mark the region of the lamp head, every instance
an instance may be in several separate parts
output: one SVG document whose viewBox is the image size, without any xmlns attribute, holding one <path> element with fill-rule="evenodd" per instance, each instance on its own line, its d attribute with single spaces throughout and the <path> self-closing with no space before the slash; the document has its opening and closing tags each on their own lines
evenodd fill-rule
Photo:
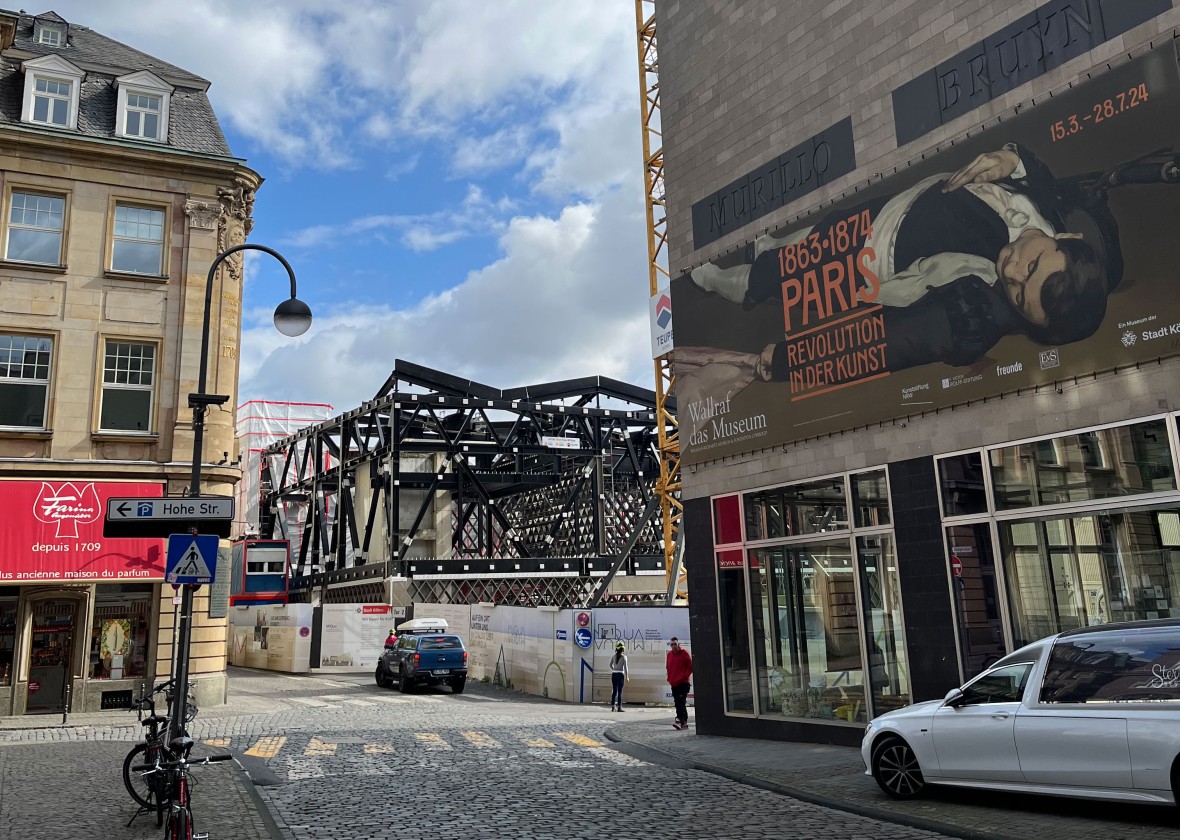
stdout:
<svg viewBox="0 0 1180 840">
<path fill-rule="evenodd" d="M 312 321 L 312 314 L 310 308 L 304 303 L 295 297 L 291 297 L 278 305 L 274 313 L 274 323 L 277 330 L 286 336 L 293 337 L 301 335 L 309 329 Z"/>
</svg>

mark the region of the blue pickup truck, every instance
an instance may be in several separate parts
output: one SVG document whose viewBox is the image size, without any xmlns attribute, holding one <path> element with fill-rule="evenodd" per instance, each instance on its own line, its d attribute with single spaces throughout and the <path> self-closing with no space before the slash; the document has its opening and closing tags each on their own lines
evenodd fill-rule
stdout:
<svg viewBox="0 0 1180 840">
<path fill-rule="evenodd" d="M 455 634 L 444 632 L 405 632 L 399 627 L 399 635 L 395 645 L 387 646 L 376 666 L 375 680 L 378 686 L 387 687 L 396 683 L 402 692 L 407 692 L 417 685 L 449 685 L 453 693 L 463 693 L 468 673 L 468 653 L 461 638 Z"/>
</svg>

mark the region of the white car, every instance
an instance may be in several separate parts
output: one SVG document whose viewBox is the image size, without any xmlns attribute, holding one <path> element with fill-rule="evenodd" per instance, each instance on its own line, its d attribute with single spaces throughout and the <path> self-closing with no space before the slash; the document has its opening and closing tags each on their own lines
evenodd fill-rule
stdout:
<svg viewBox="0 0 1180 840">
<path fill-rule="evenodd" d="M 1180 620 L 1159 620 L 1082 628 L 1043 639 L 1009 654 L 961 688 L 952 689 L 943 700 L 927 701 L 881 715 L 870 722 L 861 747 L 867 771 L 887 794 L 900 800 L 920 796 L 928 785 L 947 785 L 1053 795 L 1167 804 L 1180 803 Z"/>
</svg>

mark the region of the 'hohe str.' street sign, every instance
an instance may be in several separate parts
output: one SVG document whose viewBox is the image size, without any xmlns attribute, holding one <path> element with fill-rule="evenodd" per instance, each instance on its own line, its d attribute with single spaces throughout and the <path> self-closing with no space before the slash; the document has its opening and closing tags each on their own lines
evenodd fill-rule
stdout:
<svg viewBox="0 0 1180 840">
<path fill-rule="evenodd" d="M 162 497 L 108 498 L 103 529 L 104 537 L 165 537 L 188 528 L 197 529 L 200 533 L 225 537 L 229 537 L 234 513 L 234 498 L 220 496 L 203 496 L 199 497 Z"/>
</svg>

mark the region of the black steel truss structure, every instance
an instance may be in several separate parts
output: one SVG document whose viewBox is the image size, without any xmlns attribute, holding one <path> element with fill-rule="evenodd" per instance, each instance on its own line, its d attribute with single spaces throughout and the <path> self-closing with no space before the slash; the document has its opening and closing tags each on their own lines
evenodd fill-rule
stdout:
<svg viewBox="0 0 1180 840">
<path fill-rule="evenodd" d="M 292 594 L 322 585 L 350 587 L 396 575 L 407 579 L 423 600 L 544 604 L 560 606 L 591 605 L 604 600 L 608 582 L 617 574 L 666 575 L 655 485 L 659 472 L 656 396 L 652 391 L 600 376 L 502 390 L 397 359 L 392 373 L 373 400 L 331 419 L 306 428 L 266 449 L 261 459 L 260 534 L 293 540 Z M 423 553 L 422 542 L 439 547 Z"/>
</svg>

